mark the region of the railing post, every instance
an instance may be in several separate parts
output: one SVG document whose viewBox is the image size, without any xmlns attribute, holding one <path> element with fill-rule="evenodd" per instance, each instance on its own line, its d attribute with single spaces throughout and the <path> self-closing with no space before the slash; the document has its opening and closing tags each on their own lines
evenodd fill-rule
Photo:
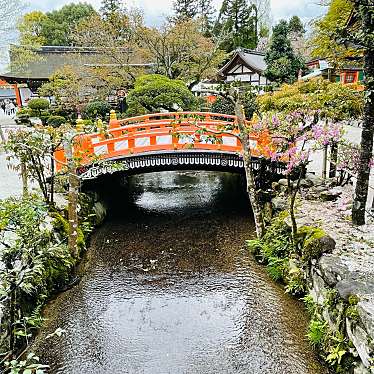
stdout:
<svg viewBox="0 0 374 374">
<path fill-rule="evenodd" d="M 84 132 L 84 123 L 83 119 L 79 116 L 76 121 L 76 131 L 79 132 Z"/>
<path fill-rule="evenodd" d="M 111 110 L 110 113 L 109 129 L 113 129 L 114 128 L 119 127 L 119 121 L 117 120 L 117 116 L 115 110 Z"/>
</svg>

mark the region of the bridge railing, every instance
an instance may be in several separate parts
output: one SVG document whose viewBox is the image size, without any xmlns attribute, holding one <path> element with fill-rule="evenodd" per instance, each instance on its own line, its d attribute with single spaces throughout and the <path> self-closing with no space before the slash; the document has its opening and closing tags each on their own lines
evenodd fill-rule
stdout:
<svg viewBox="0 0 374 374">
<path fill-rule="evenodd" d="M 199 112 L 178 112 L 174 113 L 158 113 L 129 118 L 120 120 L 112 119 L 109 124 L 109 128 L 107 134 L 99 133 L 85 134 L 77 137 L 74 146 L 74 155 L 79 158 L 82 165 L 90 164 L 96 159 L 113 159 L 146 152 L 179 151 L 190 149 L 213 151 L 221 151 L 237 153 L 242 153 L 242 146 L 237 136 L 239 132 L 235 129 L 236 116 L 222 114 Z M 256 146 L 267 141 L 267 137 L 260 137 L 254 134 L 251 138 L 254 157 L 261 153 Z M 65 162 L 65 154 L 61 149 L 56 151 L 55 158 L 63 163 Z M 227 128 L 230 124 L 234 125 L 231 133 L 222 132 L 222 128 Z M 207 130 L 206 135 L 198 134 L 198 130 L 203 127 Z M 209 131 L 216 132 L 214 141 L 209 136 Z M 60 170 L 61 166 L 57 163 L 56 168 Z"/>
</svg>

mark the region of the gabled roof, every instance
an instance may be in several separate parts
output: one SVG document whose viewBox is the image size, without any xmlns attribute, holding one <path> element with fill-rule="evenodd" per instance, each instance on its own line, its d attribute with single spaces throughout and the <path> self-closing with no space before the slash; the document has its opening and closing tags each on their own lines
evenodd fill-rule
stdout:
<svg viewBox="0 0 374 374">
<path fill-rule="evenodd" d="M 254 71 L 258 73 L 262 73 L 267 68 L 267 64 L 265 62 L 265 55 L 264 53 L 247 49 L 237 49 L 233 55 L 229 62 L 228 62 L 219 70 L 218 74 L 222 76 L 226 76 L 232 68 L 238 64 L 241 64 Z"/>
<path fill-rule="evenodd" d="M 114 61 L 111 62 L 109 54 L 106 54 L 104 49 L 99 50 L 95 48 L 87 47 L 57 46 L 43 46 L 39 48 L 33 49 L 29 47 L 18 46 L 12 45 L 10 49 L 10 56 L 11 62 L 16 60 L 18 55 L 23 48 L 30 49 L 33 53 L 26 66 L 23 66 L 15 71 L 11 71 L 0 75 L 1 78 L 9 82 L 26 81 L 32 80 L 39 81 L 45 81 L 58 70 L 65 66 L 80 67 L 102 67 L 119 66 L 119 64 L 113 64 Z M 144 64 L 133 57 L 128 66 L 133 67 L 150 67 L 152 64 Z M 123 48 L 123 53 L 129 53 L 128 49 Z"/>
</svg>

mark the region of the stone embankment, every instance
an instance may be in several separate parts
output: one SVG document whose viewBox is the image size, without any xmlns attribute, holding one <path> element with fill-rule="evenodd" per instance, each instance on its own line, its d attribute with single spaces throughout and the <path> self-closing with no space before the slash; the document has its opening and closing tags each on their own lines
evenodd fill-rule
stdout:
<svg viewBox="0 0 374 374">
<path fill-rule="evenodd" d="M 350 217 L 352 205 L 353 188 L 349 185 L 344 187 L 335 187 L 333 179 L 325 181 L 309 174 L 303 182 L 302 195 L 297 208 L 297 217 L 298 227 L 312 226 L 320 228 L 336 243 L 330 249 L 319 258 L 312 259 L 308 266 L 303 268 L 306 281 L 306 291 L 313 300 L 322 320 L 326 325 L 329 331 L 340 332 L 349 343 L 350 351 L 356 363 L 350 367 L 354 374 L 374 373 L 374 220 L 369 215 L 367 224 L 359 228 L 352 225 Z M 281 194 L 275 200 L 275 208 L 284 209 L 287 201 Z M 286 181 L 281 180 L 279 186 L 281 190 Z"/>
</svg>

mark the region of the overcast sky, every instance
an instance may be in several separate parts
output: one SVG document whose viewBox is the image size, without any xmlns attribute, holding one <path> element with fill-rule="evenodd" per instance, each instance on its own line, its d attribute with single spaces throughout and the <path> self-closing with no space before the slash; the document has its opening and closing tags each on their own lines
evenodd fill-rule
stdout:
<svg viewBox="0 0 374 374">
<path fill-rule="evenodd" d="M 294 15 L 298 15 L 305 24 L 313 18 L 320 15 L 324 11 L 323 7 L 317 5 L 318 0 L 271 0 L 273 20 L 276 21 L 282 18 L 288 18 Z M 146 21 L 148 25 L 162 23 L 163 15 L 170 14 L 172 7 L 173 0 L 126 0 L 123 2 L 129 6 L 141 7 L 145 11 Z M 29 0 L 29 5 L 28 10 L 38 9 L 44 11 L 55 9 L 72 2 L 77 2 L 79 1 L 65 0 Z M 97 10 L 100 6 L 101 0 L 86 0 L 86 2 L 92 4 Z M 217 9 L 222 2 L 222 0 L 213 0 L 214 3 Z"/>
</svg>

